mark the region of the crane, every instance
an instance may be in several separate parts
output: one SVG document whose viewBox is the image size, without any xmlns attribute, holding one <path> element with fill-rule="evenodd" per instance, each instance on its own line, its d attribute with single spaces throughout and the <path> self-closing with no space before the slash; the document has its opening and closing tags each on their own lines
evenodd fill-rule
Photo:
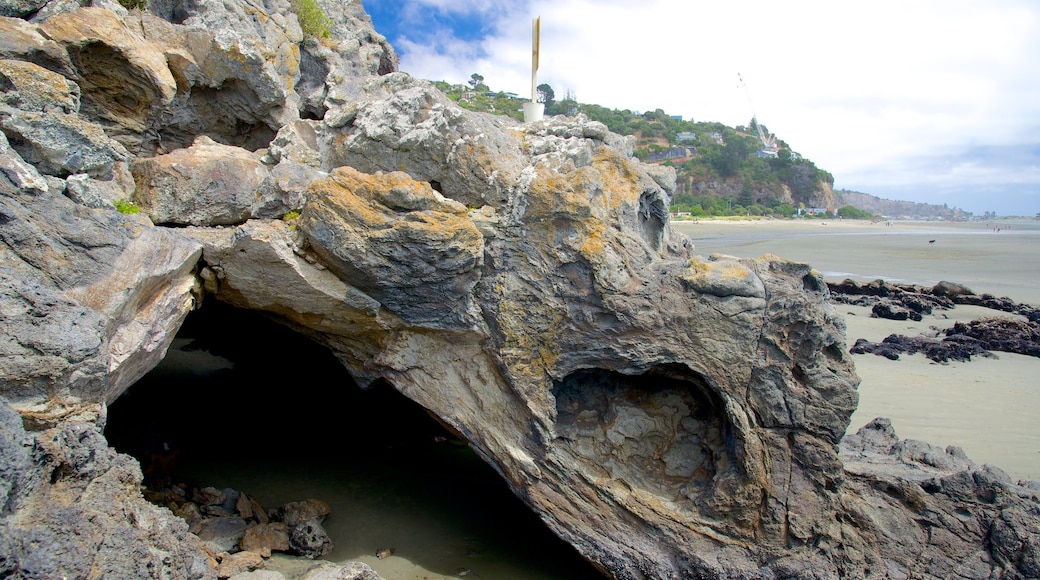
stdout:
<svg viewBox="0 0 1040 580">
<path fill-rule="evenodd" d="M 762 157 L 778 157 L 778 148 L 775 135 L 768 135 L 764 132 L 755 112 L 749 89 L 738 71 L 738 77 L 739 85 L 744 91 L 748 100 L 752 113 L 752 120 L 757 130 L 759 138 L 762 144 L 762 148 L 758 154 Z"/>
</svg>

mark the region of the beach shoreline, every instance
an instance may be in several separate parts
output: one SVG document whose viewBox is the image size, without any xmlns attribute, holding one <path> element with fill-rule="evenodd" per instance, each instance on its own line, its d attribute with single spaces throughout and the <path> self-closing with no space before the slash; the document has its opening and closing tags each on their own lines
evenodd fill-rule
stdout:
<svg viewBox="0 0 1040 580">
<path fill-rule="evenodd" d="M 695 222 L 672 221 L 672 228 L 690 238 L 698 255 L 722 254 L 751 258 L 769 254 L 811 265 L 828 283 L 851 279 L 860 283 L 881 280 L 930 287 L 942 280 L 963 284 L 977 294 L 987 293 L 1036 306 L 1040 302 L 1040 222 L 1000 222 L 1000 232 L 985 222 L 871 222 L 855 220 L 703 220 Z M 871 354 L 851 355 L 860 379 L 858 408 L 852 416 L 847 433 L 853 433 L 876 417 L 888 417 L 900 438 L 921 440 L 941 447 L 958 446 L 976 463 L 996 466 L 1017 480 L 1040 480 L 1040 424 L 1034 416 L 1040 408 L 1040 389 L 1034 377 L 1040 376 L 1040 358 L 998 352 L 994 358 L 976 357 L 967 362 L 934 363 L 923 355 L 903 355 L 895 361 Z M 872 318 L 868 307 L 832 304 L 846 322 L 846 351 L 860 337 L 877 343 L 892 334 L 932 336 L 956 322 L 991 316 L 1013 316 L 1003 312 L 966 305 L 949 310 L 937 310 L 919 322 Z"/>
</svg>

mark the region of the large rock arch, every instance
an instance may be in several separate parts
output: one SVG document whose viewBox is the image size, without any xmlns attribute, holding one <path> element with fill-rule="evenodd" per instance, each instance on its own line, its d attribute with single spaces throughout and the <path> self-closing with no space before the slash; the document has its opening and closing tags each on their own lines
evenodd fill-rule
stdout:
<svg viewBox="0 0 1040 580">
<path fill-rule="evenodd" d="M 1005 576 L 1036 577 L 1036 494 L 951 452 L 900 443 L 882 422 L 840 446 L 856 401 L 857 378 L 846 348 L 842 318 L 828 304 L 827 288 L 811 267 L 768 255 L 755 260 L 696 255 L 690 241 L 670 230 L 664 211 L 675 186 L 674 172 L 634 160 L 631 141 L 580 115 L 527 124 L 462 110 L 430 84 L 393 71 L 391 51 L 363 20 L 360 2 L 328 7 L 346 41 L 327 51 L 301 39 L 293 20 L 265 12 L 262 18 L 236 18 L 244 4 L 200 2 L 179 24 L 97 8 L 75 10 L 48 25 L 103 23 L 139 82 L 151 70 L 159 88 L 120 98 L 116 81 L 96 76 L 87 108 L 77 111 L 84 54 L 68 50 L 99 40 L 73 31 L 59 42 L 44 39 L 48 22 L 28 26 L 0 18 L 0 28 L 21 42 L 3 55 L 40 64 L 4 69 L 29 73 L 48 89 L 35 99 L 11 97 L 0 119 L 0 318 L 0 395 L 5 396 L 3 461 L 17 474 L 1 488 L 3 544 L 12 574 L 29 571 L 39 537 L 48 537 L 45 573 L 75 575 L 96 564 L 69 557 L 86 549 L 105 570 L 204 577 L 204 560 L 173 516 L 142 506 L 135 463 L 110 451 L 100 434 L 107 406 L 162 358 L 189 310 L 206 299 L 265 313 L 330 349 L 361 385 L 385 380 L 458 433 L 553 530 L 612 577 L 772 578 Z M 263 150 L 237 152 L 260 184 L 253 196 L 220 191 L 191 219 L 154 215 L 177 228 L 157 226 L 150 213 L 184 191 L 164 191 L 127 171 L 128 158 L 176 149 L 215 150 L 202 136 Z M 141 546 L 140 553 L 119 552 L 100 540 L 77 544 L 60 532 L 72 520 L 80 538 L 102 538 L 94 521 L 112 525 Z M 325 59 L 297 94 L 300 46 Z M 195 91 L 217 90 L 227 110 L 208 113 L 192 108 Z M 647 422 L 636 421 L 647 409 L 624 401 L 644 397 L 677 410 Z M 114 212 L 112 200 L 139 202 L 144 215 Z M 635 377 L 667 379 L 665 390 L 647 389 Z M 684 444 L 655 444 L 668 425 Z M 571 409 L 596 419 L 584 430 Z M 97 112 L 114 102 L 133 105 L 122 111 Z M 204 175 L 208 165 L 175 168 Z M 625 464 L 597 466 L 623 455 Z"/>
</svg>

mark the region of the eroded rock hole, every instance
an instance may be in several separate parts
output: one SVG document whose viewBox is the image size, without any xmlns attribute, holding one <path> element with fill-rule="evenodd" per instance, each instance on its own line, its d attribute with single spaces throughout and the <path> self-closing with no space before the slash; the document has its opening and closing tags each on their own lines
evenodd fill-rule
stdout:
<svg viewBox="0 0 1040 580">
<path fill-rule="evenodd" d="M 198 3 L 193 0 L 151 0 L 147 6 L 148 11 L 154 15 L 175 24 L 181 24 L 191 16 L 199 12 Z"/>
<path fill-rule="evenodd" d="M 815 276 L 811 274 L 806 274 L 802 279 L 803 289 L 807 292 L 821 292 L 822 290 L 819 279 Z"/>
<path fill-rule="evenodd" d="M 660 249 L 663 238 L 664 228 L 669 219 L 668 208 L 658 192 L 644 191 L 639 198 L 639 205 L 638 222 L 644 239 L 655 249 Z"/>
<path fill-rule="evenodd" d="M 134 129 L 143 129 L 150 108 L 158 93 L 156 87 L 135 67 L 128 62 L 126 56 L 116 49 L 98 42 L 70 49 L 69 54 L 84 78 L 79 82 L 82 92 L 82 111 Z"/>
<path fill-rule="evenodd" d="M 494 470 L 417 405 L 383 382 L 362 390 L 328 350 L 257 313 L 208 303 L 188 317 L 164 361 L 110 406 L 105 435 L 114 447 L 139 459 L 150 488 L 181 484 L 188 500 L 205 487 L 234 490 L 256 500 L 267 514 L 288 503 L 316 499 L 329 505 L 331 512 L 322 523 L 332 542 L 332 550 L 322 558 L 333 561 L 362 560 L 386 578 L 398 577 L 401 570 L 455 577 L 466 570 L 489 578 L 602 577 L 570 547 L 554 536 L 512 493 Z M 196 506 L 204 514 L 241 516 L 236 501 L 226 498 L 222 505 Z M 290 550 L 275 554 L 271 563 L 299 556 Z M 376 552 L 392 548 L 393 556 L 384 560 Z M 169 501 L 169 494 L 147 494 L 154 499 Z"/>
<path fill-rule="evenodd" d="M 192 138 L 203 133 L 218 142 L 254 151 L 268 147 L 276 135 L 276 131 L 264 119 L 271 107 L 271 103 L 264 103 L 246 80 L 231 78 L 226 80 L 217 88 L 194 86 L 189 96 L 190 107 L 194 114 L 166 127 L 163 132 L 171 139 L 182 134 Z M 191 141 L 169 144 L 181 147 L 190 146 Z"/>
<path fill-rule="evenodd" d="M 588 465 L 606 472 L 599 475 L 620 479 L 633 488 L 646 490 L 671 500 L 700 500 L 709 490 L 716 476 L 730 468 L 735 447 L 732 432 L 721 405 L 702 377 L 684 367 L 670 365 L 658 367 L 636 377 L 600 369 L 588 369 L 575 372 L 554 386 L 558 417 L 558 431 L 561 437 L 571 440 L 572 448 L 589 461 Z"/>
<path fill-rule="evenodd" d="M 327 94 L 326 79 L 330 71 L 329 65 L 326 59 L 313 53 L 309 50 L 302 50 L 300 56 L 300 79 L 296 85 L 295 90 L 300 98 L 300 116 L 305 119 L 322 120 L 327 112 L 325 101 Z"/>
</svg>

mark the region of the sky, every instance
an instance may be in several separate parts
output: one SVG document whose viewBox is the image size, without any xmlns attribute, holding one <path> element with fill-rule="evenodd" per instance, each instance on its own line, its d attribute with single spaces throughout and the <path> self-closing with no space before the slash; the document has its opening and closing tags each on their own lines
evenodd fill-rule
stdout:
<svg viewBox="0 0 1040 580">
<path fill-rule="evenodd" d="M 835 177 L 835 186 L 885 198 L 947 205 L 975 213 L 1033 216 L 1040 214 L 1040 3 L 1035 0 L 786 0 L 638 0 L 362 0 L 377 32 L 387 37 L 400 56 L 399 70 L 418 78 L 464 84 L 477 72 L 491 89 L 530 96 L 532 73 L 532 24 L 537 17 L 541 26 L 536 84 L 549 83 L 558 99 L 570 94 L 579 102 L 641 112 L 659 109 L 687 120 L 721 122 L 729 126 L 748 125 L 753 115 L 777 137 Z"/>
</svg>

